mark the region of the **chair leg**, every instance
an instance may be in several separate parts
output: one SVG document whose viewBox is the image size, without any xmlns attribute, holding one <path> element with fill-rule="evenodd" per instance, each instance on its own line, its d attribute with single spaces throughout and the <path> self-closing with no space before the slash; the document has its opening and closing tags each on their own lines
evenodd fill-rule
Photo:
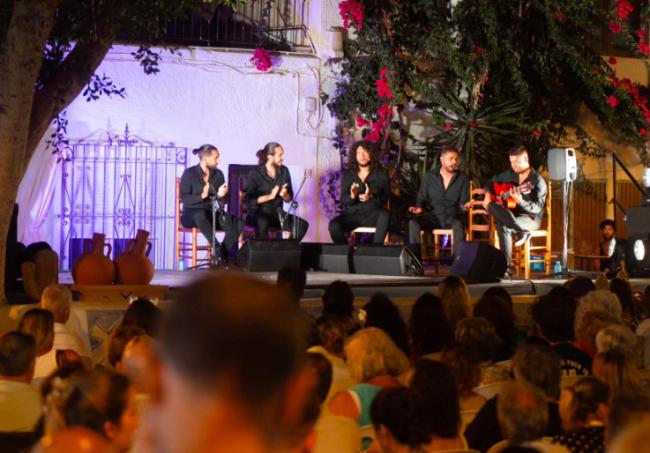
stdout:
<svg viewBox="0 0 650 453">
<path fill-rule="evenodd" d="M 438 274 L 440 269 L 440 252 L 439 235 L 435 234 L 434 235 L 434 257 L 435 273 Z"/>
<path fill-rule="evenodd" d="M 193 227 L 192 232 L 192 255 L 191 259 L 192 267 L 195 268 L 197 264 L 197 229 Z"/>
<path fill-rule="evenodd" d="M 453 258 L 454 252 L 454 247 L 453 234 L 451 234 L 450 237 L 450 252 Z"/>
<path fill-rule="evenodd" d="M 175 260 L 174 265 L 176 270 L 180 270 L 178 269 L 178 265 L 180 258 L 180 247 L 181 237 L 182 233 L 177 229 L 176 228 L 175 239 Z"/>
<path fill-rule="evenodd" d="M 530 278 L 530 241 L 527 241 L 525 245 L 524 246 L 524 276 L 525 280 L 529 280 Z"/>
</svg>

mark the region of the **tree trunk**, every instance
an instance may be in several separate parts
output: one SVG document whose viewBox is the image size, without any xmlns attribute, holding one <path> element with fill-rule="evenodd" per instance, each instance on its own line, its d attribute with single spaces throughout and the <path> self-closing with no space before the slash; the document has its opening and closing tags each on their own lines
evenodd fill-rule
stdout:
<svg viewBox="0 0 650 453">
<path fill-rule="evenodd" d="M 23 175 L 30 126 L 27 120 L 31 116 L 35 84 L 41 68 L 45 44 L 54 23 L 54 13 L 60 0 L 19 0 L 14 2 L 13 11 L 4 43 L 0 49 L 0 134 L 0 300 L 5 301 L 4 279 L 6 240 L 19 184 Z"/>
</svg>

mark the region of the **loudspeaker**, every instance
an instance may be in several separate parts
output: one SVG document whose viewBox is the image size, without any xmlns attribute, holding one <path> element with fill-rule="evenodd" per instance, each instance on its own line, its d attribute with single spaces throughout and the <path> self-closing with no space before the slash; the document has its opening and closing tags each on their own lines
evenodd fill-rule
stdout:
<svg viewBox="0 0 650 453">
<path fill-rule="evenodd" d="M 301 256 L 301 251 L 298 242 L 294 240 L 256 240 L 252 239 L 247 241 L 237 253 L 237 265 L 253 272 L 276 272 L 285 266 L 294 267 L 300 266 Z"/>
<path fill-rule="evenodd" d="M 571 148 L 553 148 L 548 151 L 548 167 L 550 180 L 568 182 L 575 181 L 577 177 L 577 162 L 575 149 Z"/>
<path fill-rule="evenodd" d="M 359 246 L 353 256 L 353 272 L 360 274 L 383 275 L 410 275 L 412 276 L 423 275 L 423 269 L 421 264 L 417 258 L 407 247 L 403 246 L 363 245 L 365 246 Z"/>
<path fill-rule="evenodd" d="M 351 247 L 347 244 L 332 244 L 310 243 L 300 243 L 301 253 L 301 267 L 306 270 L 310 269 L 328 272 L 339 273 L 350 273 L 352 252 Z"/>
<path fill-rule="evenodd" d="M 453 263 L 450 270 L 450 275 L 462 277 L 468 281 L 483 282 L 495 282 L 504 276 L 507 269 L 507 260 L 505 254 L 501 251 L 485 242 L 469 241 L 460 244 Z"/>
</svg>

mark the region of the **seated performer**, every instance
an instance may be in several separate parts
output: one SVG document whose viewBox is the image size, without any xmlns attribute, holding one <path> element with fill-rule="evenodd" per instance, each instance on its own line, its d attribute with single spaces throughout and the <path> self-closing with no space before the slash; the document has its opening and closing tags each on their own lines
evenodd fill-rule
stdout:
<svg viewBox="0 0 650 453">
<path fill-rule="evenodd" d="M 516 236 L 515 246 L 522 246 L 530 237 L 530 230 L 535 230 L 540 228 L 542 222 L 547 195 L 547 185 L 542 176 L 530 167 L 528 151 L 524 146 L 516 146 L 509 151 L 510 169 L 495 176 L 489 180 L 483 205 L 490 215 L 495 219 L 500 248 L 506 256 L 510 273 L 512 272 L 512 237 Z"/>
<path fill-rule="evenodd" d="M 625 267 L 627 241 L 616 236 L 616 226 L 613 220 L 609 219 L 605 219 L 599 225 L 602 241 L 599 245 L 599 254 L 610 258 L 600 260 L 600 268 L 601 272 L 605 272 L 607 276 L 612 278 L 616 276 L 617 272 Z"/>
<path fill-rule="evenodd" d="M 280 144 L 273 142 L 266 144 L 257 154 L 260 165 L 249 173 L 246 186 L 246 200 L 248 208 L 248 212 L 246 220 L 247 224 L 256 228 L 256 239 L 268 239 L 268 227 L 279 228 L 284 231 L 295 232 L 295 239 L 300 241 L 306 233 L 309 225 L 304 219 L 288 213 L 283 210 L 283 202 L 290 202 L 293 198 L 293 192 L 289 170 L 283 164 L 285 152 Z"/>
<path fill-rule="evenodd" d="M 385 209 L 390 190 L 390 186 L 387 173 L 383 170 L 375 155 L 375 148 L 372 143 L 365 141 L 358 141 L 353 144 L 349 154 L 348 168 L 343 176 L 341 184 L 341 205 L 343 209 L 342 213 L 329 222 L 329 231 L 334 243 L 346 243 L 345 232 L 349 232 L 360 226 L 376 227 L 376 231 L 373 239 L 374 244 L 383 244 L 389 226 L 389 212 Z"/>
<path fill-rule="evenodd" d="M 408 245 L 419 258 L 421 254 L 420 239 L 420 233 L 421 229 L 430 230 L 438 228 L 451 228 L 453 232 L 453 239 L 455 250 L 465 239 L 464 215 L 470 204 L 469 179 L 459 170 L 460 154 L 456 149 L 442 149 L 440 156 L 440 169 L 427 172 L 421 182 L 416 201 L 416 207 L 409 207 L 409 212 L 415 216 L 408 221 Z"/>
<path fill-rule="evenodd" d="M 188 168 L 183 172 L 180 182 L 180 197 L 182 205 L 181 224 L 186 228 L 198 228 L 212 246 L 215 239 L 212 212 L 213 201 L 220 203 L 216 215 L 217 228 L 224 231 L 225 235 L 221 249 L 221 258 L 227 260 L 235 257 L 239 236 L 243 227 L 242 221 L 224 211 L 223 206 L 228 190 L 223 173 L 218 168 L 220 153 L 214 145 L 206 144 L 193 150 L 193 154 L 198 155 L 200 161 L 198 165 Z"/>
</svg>

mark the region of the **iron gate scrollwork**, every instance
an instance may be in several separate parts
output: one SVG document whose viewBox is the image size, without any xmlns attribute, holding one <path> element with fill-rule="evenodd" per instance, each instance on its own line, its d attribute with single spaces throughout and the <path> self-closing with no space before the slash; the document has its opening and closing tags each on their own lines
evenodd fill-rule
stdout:
<svg viewBox="0 0 650 453">
<path fill-rule="evenodd" d="M 171 146 L 155 146 L 129 137 L 127 126 L 124 136 L 116 140 L 111 138 L 105 144 L 73 144 L 70 158 L 62 162 L 60 229 L 60 269 L 71 269 L 74 258 L 80 254 L 84 246 L 94 232 L 105 233 L 107 241 L 113 246 L 113 258 L 124 250 L 129 239 L 134 238 L 138 228 L 151 232 L 152 249 L 150 257 L 156 269 L 173 269 L 175 265 L 174 249 L 176 209 L 175 190 L 176 178 L 181 175 L 187 164 L 187 148 Z"/>
</svg>

